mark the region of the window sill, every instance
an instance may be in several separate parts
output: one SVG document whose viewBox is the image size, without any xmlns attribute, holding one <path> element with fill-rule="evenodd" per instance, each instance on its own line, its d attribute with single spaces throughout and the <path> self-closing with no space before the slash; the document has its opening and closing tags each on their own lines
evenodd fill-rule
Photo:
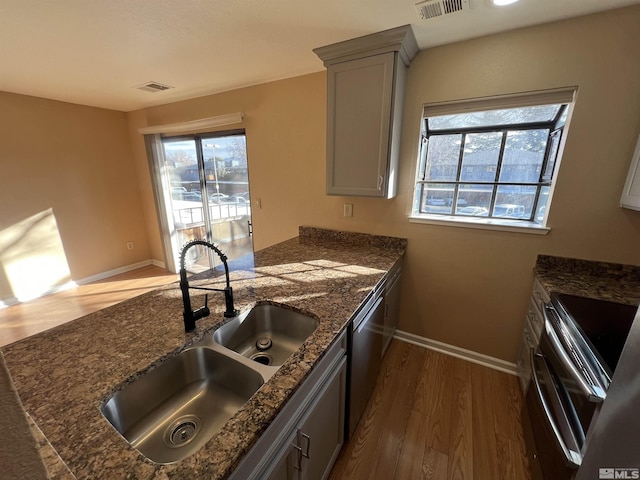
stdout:
<svg viewBox="0 0 640 480">
<path fill-rule="evenodd" d="M 416 223 L 466 228 L 490 230 L 530 234 L 545 235 L 550 231 L 550 228 L 527 221 L 493 219 L 439 215 L 418 215 L 409 217 L 410 223 Z"/>
</svg>

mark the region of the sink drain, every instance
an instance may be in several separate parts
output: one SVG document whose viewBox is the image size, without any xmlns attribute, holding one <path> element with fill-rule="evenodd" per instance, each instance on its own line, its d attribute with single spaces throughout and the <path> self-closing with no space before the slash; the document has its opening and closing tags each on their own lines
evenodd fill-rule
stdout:
<svg viewBox="0 0 640 480">
<path fill-rule="evenodd" d="M 181 447 L 191 442 L 196 437 L 199 430 L 200 424 L 198 417 L 191 415 L 182 417 L 173 422 L 165 431 L 164 439 L 167 446 L 174 448 Z"/>
<path fill-rule="evenodd" d="M 271 365 L 271 364 L 273 360 L 271 356 L 272 355 L 270 355 L 266 353 L 263 352 L 252 355 L 250 358 L 255 361 L 261 364 L 266 365 Z"/>
<path fill-rule="evenodd" d="M 264 336 L 266 337 L 259 337 L 256 341 L 256 347 L 259 351 L 263 351 L 268 349 L 272 347 L 273 343 L 271 339 L 271 338 Z"/>
</svg>

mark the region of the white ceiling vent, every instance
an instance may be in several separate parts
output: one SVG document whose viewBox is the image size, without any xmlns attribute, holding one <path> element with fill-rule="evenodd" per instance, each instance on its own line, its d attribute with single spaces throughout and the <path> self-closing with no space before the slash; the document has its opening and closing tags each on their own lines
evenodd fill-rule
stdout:
<svg viewBox="0 0 640 480">
<path fill-rule="evenodd" d="M 421 20 L 427 20 L 458 12 L 465 10 L 469 10 L 469 0 L 428 0 L 415 4 L 416 11 Z"/>
<path fill-rule="evenodd" d="M 152 93 L 166 90 L 174 88 L 174 87 L 156 82 L 151 81 L 144 84 L 133 87 L 135 88 Z"/>
</svg>

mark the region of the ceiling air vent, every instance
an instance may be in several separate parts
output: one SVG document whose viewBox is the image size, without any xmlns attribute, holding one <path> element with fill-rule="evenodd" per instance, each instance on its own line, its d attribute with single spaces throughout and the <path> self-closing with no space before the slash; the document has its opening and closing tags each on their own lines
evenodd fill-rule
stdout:
<svg viewBox="0 0 640 480">
<path fill-rule="evenodd" d="M 170 89 L 174 87 L 156 82 L 151 81 L 144 84 L 136 86 L 137 89 L 153 93 Z"/>
<path fill-rule="evenodd" d="M 458 12 L 465 10 L 469 10 L 469 0 L 429 0 L 414 4 L 419 17 L 423 20 L 427 20 Z"/>
</svg>

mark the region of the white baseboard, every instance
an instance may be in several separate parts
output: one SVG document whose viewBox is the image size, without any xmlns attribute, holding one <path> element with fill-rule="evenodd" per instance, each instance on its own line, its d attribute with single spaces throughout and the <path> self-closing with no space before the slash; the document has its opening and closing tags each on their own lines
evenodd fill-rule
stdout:
<svg viewBox="0 0 640 480">
<path fill-rule="evenodd" d="M 18 297 L 10 297 L 6 299 L 0 300 L 0 308 L 5 308 L 10 306 L 15 305 L 32 300 L 45 296 L 73 288 L 77 286 L 76 282 L 71 280 L 62 285 L 56 286 L 29 296 L 17 298 Z"/>
<path fill-rule="evenodd" d="M 20 303 L 19 299 L 13 296 L 0 300 L 0 309 L 13 305 Z"/>
<path fill-rule="evenodd" d="M 65 283 L 64 285 L 53 287 L 33 297 L 27 298 L 21 298 L 11 297 L 0 300 L 0 309 L 21 303 L 25 301 L 31 300 L 62 291 L 75 287 L 79 285 L 83 285 L 104 279 L 116 275 L 137 269 L 145 266 L 152 265 L 162 268 L 166 268 L 165 263 L 154 259 L 150 259 L 121 267 L 94 275 Z"/>
<path fill-rule="evenodd" d="M 513 375 L 518 375 L 517 365 L 516 364 L 452 345 L 399 330 L 396 331 L 393 337 L 399 340 L 436 351 L 462 359 Z"/>
<path fill-rule="evenodd" d="M 152 259 L 150 261 L 152 265 L 156 266 L 160 268 L 166 269 L 166 263 L 158 260 Z"/>
<path fill-rule="evenodd" d="M 121 267 L 111 270 L 103 272 L 87 277 L 76 280 L 75 279 L 75 283 L 79 285 L 83 285 L 94 282 L 116 275 L 124 273 L 140 268 L 150 265 L 154 265 L 159 267 L 164 268 L 164 263 L 154 260 L 150 259 L 139 262 Z"/>
</svg>

